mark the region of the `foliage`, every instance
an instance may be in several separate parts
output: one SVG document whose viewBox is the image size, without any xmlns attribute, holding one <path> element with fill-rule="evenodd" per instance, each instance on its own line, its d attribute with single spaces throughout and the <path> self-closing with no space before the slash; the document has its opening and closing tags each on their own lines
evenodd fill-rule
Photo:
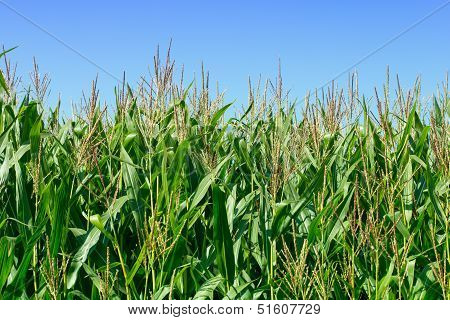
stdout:
<svg viewBox="0 0 450 320">
<path fill-rule="evenodd" d="M 429 116 L 423 117 L 425 105 L 421 102 L 417 87 L 407 95 L 400 90 L 392 106 L 386 90 L 384 99 L 376 98 L 378 116 L 372 115 L 368 101 L 352 89 L 346 97 L 334 89 L 322 98 L 306 99 L 302 115 L 277 92 L 271 101 L 251 90 L 250 106 L 242 116 L 226 117 L 231 107 L 209 97 L 207 85 L 185 89 L 172 83 L 172 65 L 160 66 L 157 61 L 155 78 L 135 90 L 125 86 L 116 92 L 117 100 L 114 115 L 100 107 L 95 82 L 90 99 L 74 118 L 62 119 L 58 108 L 45 112 L 43 95 L 26 94 L 20 102 L 2 73 L 0 108 L 0 297 L 4 299 L 421 299 L 450 299 L 449 192 L 449 125 L 450 100 L 446 87 L 433 99 Z"/>
</svg>

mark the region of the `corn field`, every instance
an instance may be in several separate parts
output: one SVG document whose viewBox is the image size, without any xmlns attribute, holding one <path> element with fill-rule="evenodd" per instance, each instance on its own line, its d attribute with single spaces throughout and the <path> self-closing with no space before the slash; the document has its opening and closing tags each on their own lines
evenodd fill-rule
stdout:
<svg viewBox="0 0 450 320">
<path fill-rule="evenodd" d="M 310 94 L 300 102 L 291 102 L 282 87 L 281 77 L 275 82 L 250 84 L 248 106 L 233 116 L 227 115 L 238 107 L 224 103 L 224 95 L 209 88 L 208 73 L 189 85 L 174 79 L 174 65 L 169 56 L 163 64 L 156 55 L 153 75 L 132 88 L 124 83 L 115 90 L 115 107 L 101 104 L 95 80 L 90 94 L 86 95 L 71 117 L 62 116 L 60 105 L 50 106 L 45 103 L 50 80 L 35 67 L 30 88 L 23 94 L 17 93 L 17 77 L 7 59 L 0 81 L 0 299 L 450 299 L 449 185 L 450 181 L 450 96 L 445 82 L 431 99 L 422 99 L 419 80 L 410 91 L 388 82 L 370 98 L 360 95 L 356 77 L 350 77 L 348 89 L 331 88 Z"/>
</svg>

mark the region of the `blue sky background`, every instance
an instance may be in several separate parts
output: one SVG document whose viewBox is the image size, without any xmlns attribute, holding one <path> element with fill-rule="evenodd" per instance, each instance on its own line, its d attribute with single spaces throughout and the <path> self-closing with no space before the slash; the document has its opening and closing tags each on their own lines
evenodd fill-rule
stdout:
<svg viewBox="0 0 450 320">
<path fill-rule="evenodd" d="M 199 73 L 202 60 L 210 72 L 212 82 L 219 81 L 220 88 L 226 90 L 226 101 L 237 99 L 238 106 L 246 102 L 248 76 L 276 79 L 279 58 L 281 60 L 284 87 L 291 89 L 291 96 L 302 98 L 306 91 L 320 86 L 443 3 L 443 0 L 409 1 L 228 1 L 43 1 L 2 0 L 118 77 L 126 70 L 128 82 L 134 85 L 141 74 L 147 74 L 157 44 L 164 53 L 172 37 L 172 55 L 178 67 L 185 64 L 185 80 L 192 80 Z M 0 2 L 0 44 L 6 47 L 19 46 L 9 57 L 19 65 L 18 70 L 24 81 L 28 82 L 34 55 L 38 60 L 41 70 L 49 73 L 52 80 L 50 102 L 54 102 L 60 92 L 65 110 L 70 112 L 70 101 L 78 102 L 82 91 L 89 91 L 91 81 L 98 73 L 101 98 L 111 102 L 117 81 L 94 67 L 19 16 L 7 9 Z M 372 95 L 374 86 L 382 84 L 385 78 L 386 66 L 390 66 L 393 75 L 398 74 L 403 85 L 411 87 L 417 75 L 422 75 L 423 93 L 431 96 L 450 68 L 450 5 L 357 67 L 360 77 L 360 87 L 365 94 Z M 347 75 L 339 79 L 340 86 L 347 83 Z"/>
</svg>

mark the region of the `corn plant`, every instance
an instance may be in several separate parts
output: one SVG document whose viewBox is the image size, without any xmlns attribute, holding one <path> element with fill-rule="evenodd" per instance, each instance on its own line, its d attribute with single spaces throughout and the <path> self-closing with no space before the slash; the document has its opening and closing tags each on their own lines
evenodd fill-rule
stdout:
<svg viewBox="0 0 450 320">
<path fill-rule="evenodd" d="M 0 75 L 0 295 L 2 299 L 450 299 L 449 186 L 450 182 L 449 135 L 450 100 L 446 85 L 428 102 L 421 98 L 419 82 L 407 93 L 399 85 L 394 98 L 390 97 L 388 80 L 382 95 L 367 99 L 358 93 L 356 82 L 352 81 L 347 94 L 333 87 L 326 92 L 308 95 L 301 106 L 288 101 L 278 81 L 271 96 L 271 86 L 250 88 L 249 106 L 234 116 L 227 116 L 234 106 L 224 104 L 222 95 L 212 98 L 206 73 L 198 87 L 195 82 L 187 88 L 173 82 L 173 64 L 169 57 L 164 65 L 155 57 L 155 75 L 134 89 L 126 84 L 116 90 L 116 106 L 101 106 L 95 80 L 90 93 L 73 117 L 61 117 L 59 104 L 54 108 L 45 104 L 45 89 L 50 81 L 35 74 L 35 89 L 18 96 L 9 69 Z"/>
</svg>

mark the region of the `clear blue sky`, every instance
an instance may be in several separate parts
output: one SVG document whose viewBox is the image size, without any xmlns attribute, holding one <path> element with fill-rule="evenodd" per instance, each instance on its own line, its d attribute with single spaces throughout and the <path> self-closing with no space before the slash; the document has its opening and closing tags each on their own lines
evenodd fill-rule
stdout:
<svg viewBox="0 0 450 320">
<path fill-rule="evenodd" d="M 302 98 L 306 91 L 320 86 L 446 1 L 444 0 L 402 1 L 169 1 L 41 1 L 2 0 L 118 77 L 126 70 L 128 82 L 134 85 L 141 74 L 146 74 L 156 47 L 160 43 L 163 52 L 172 37 L 172 53 L 177 65 L 185 64 L 185 78 L 190 81 L 199 72 L 202 60 L 210 72 L 212 81 L 219 80 L 220 88 L 227 90 L 227 101 L 238 100 L 238 105 L 246 101 L 248 75 L 256 80 L 259 76 L 274 79 L 277 73 L 278 59 L 281 59 L 284 86 L 291 89 L 291 96 Z M 5 7 L 0 2 L 0 45 L 7 47 L 20 46 L 9 56 L 19 64 L 19 72 L 27 82 L 32 66 L 32 57 L 36 56 L 42 70 L 51 75 L 52 102 L 60 92 L 66 110 L 70 110 L 70 101 L 79 101 L 82 90 L 88 91 L 91 81 L 98 73 L 101 98 L 111 101 L 117 81 L 105 74 Z M 422 76 L 424 94 L 432 94 L 450 68 L 450 5 L 357 67 L 362 90 L 371 96 L 374 85 L 381 85 L 385 77 L 386 64 L 390 66 L 393 75 L 398 73 L 403 84 L 410 87 L 418 74 Z M 344 85 L 348 79 L 344 75 L 339 82 Z"/>
</svg>

